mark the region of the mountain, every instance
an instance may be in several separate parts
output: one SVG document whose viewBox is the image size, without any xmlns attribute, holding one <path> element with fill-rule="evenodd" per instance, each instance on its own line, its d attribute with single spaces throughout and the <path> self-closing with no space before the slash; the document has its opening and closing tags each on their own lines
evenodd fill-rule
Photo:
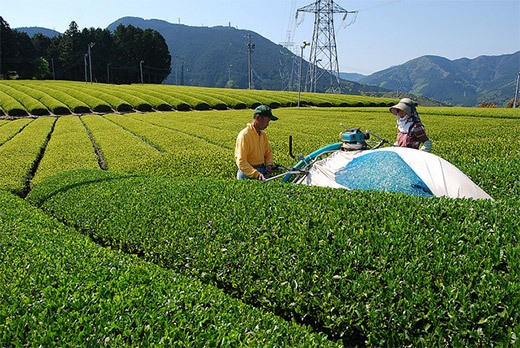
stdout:
<svg viewBox="0 0 520 348">
<path fill-rule="evenodd" d="M 464 106 L 476 106 L 485 101 L 492 102 L 502 107 L 514 96 L 516 85 L 517 75 L 520 70 L 520 51 L 515 53 L 497 56 L 481 56 L 474 59 L 465 58 L 452 60 L 436 56 L 424 56 L 409 61 L 403 64 L 386 69 L 359 80 L 360 83 L 377 86 L 393 90 L 398 90 L 412 94 L 424 96 L 455 105 Z"/>
<path fill-rule="evenodd" d="M 177 24 L 155 19 L 146 20 L 138 17 L 123 17 L 111 24 L 106 28 L 114 32 L 118 25 L 130 25 L 143 29 L 152 29 L 158 31 L 165 39 L 172 57 L 172 72 L 163 83 L 170 84 L 181 84 L 183 79 L 185 85 L 211 87 L 249 88 L 248 38 L 250 34 L 253 49 L 251 55 L 253 88 L 258 89 L 283 90 L 297 90 L 297 65 L 299 61 L 299 57 L 281 45 L 277 44 L 254 32 L 247 30 L 241 30 L 230 26 L 198 27 Z M 387 91 L 381 87 L 366 86 L 350 81 L 342 81 L 342 90 L 349 94 L 382 93 Z M 325 77 L 322 84 L 316 88 L 320 91 L 325 91 L 327 87 Z M 302 70 L 307 71 L 307 62 L 302 63 Z"/>
<path fill-rule="evenodd" d="M 156 30 L 164 37 L 172 57 L 171 72 L 163 82 L 169 84 L 181 84 L 208 87 L 228 87 L 245 89 L 249 87 L 248 41 L 251 37 L 252 84 L 254 89 L 279 90 L 297 90 L 298 82 L 297 76 L 299 57 L 287 49 L 254 32 L 229 26 L 205 27 L 196 27 L 177 24 L 155 19 L 146 20 L 138 17 L 123 17 L 110 24 L 107 29 L 114 31 L 118 25 L 132 25 L 138 28 Z M 341 73 L 342 93 L 396 98 L 406 96 L 412 97 L 424 106 L 449 105 L 475 106 L 484 101 L 493 102 L 501 107 L 514 96 L 517 75 L 520 70 L 520 51 L 513 54 L 498 56 L 483 56 L 473 59 L 451 60 L 436 56 L 423 56 L 367 76 L 356 74 Z M 47 36 L 55 36 L 61 33 L 44 28 L 33 27 L 15 29 L 27 33 L 31 36 L 40 31 Z M 331 83 L 325 74 L 316 87 L 318 92 L 325 92 Z M 304 60 L 302 64 L 302 71 L 307 72 L 308 62 Z"/>
<path fill-rule="evenodd" d="M 340 72 L 340 78 L 344 79 L 345 80 L 356 82 L 358 82 L 364 78 L 368 77 L 366 76 L 368 75 L 364 75 L 356 73 L 348 73 Z"/>
<path fill-rule="evenodd" d="M 50 38 L 60 35 L 62 34 L 54 30 L 40 27 L 20 27 L 14 29 L 20 32 L 24 32 L 28 34 L 31 38 L 35 35 L 39 33 L 41 33 L 46 36 Z"/>
</svg>

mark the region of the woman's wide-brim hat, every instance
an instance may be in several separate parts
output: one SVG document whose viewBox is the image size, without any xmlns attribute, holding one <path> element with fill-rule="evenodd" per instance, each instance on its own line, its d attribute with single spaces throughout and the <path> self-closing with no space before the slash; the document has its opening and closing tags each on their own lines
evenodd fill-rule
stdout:
<svg viewBox="0 0 520 348">
<path fill-rule="evenodd" d="M 413 114 L 413 110 L 415 109 L 415 105 L 413 101 L 409 98 L 402 98 L 399 103 L 391 107 L 390 108 L 390 112 L 395 115 L 397 116 L 398 115 L 398 111 L 401 110 L 405 112 L 408 116 L 412 116 Z"/>
</svg>

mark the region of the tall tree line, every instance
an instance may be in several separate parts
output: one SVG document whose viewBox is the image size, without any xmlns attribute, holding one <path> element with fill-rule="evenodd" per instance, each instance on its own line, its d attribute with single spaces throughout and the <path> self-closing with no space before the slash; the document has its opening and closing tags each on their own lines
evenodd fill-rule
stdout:
<svg viewBox="0 0 520 348">
<path fill-rule="evenodd" d="M 106 29 L 86 28 L 80 31 L 76 22 L 71 22 L 67 31 L 61 35 L 51 38 L 39 33 L 30 38 L 26 33 L 12 30 L 4 19 L 0 16 L 0 73 L 3 78 L 40 79 L 58 79 L 62 80 L 87 81 L 109 83 L 139 83 L 142 77 L 143 83 L 161 83 L 171 71 L 171 56 L 167 45 L 162 35 L 157 31 L 150 29 L 142 29 L 131 26 L 119 25 L 113 33 Z"/>
</svg>

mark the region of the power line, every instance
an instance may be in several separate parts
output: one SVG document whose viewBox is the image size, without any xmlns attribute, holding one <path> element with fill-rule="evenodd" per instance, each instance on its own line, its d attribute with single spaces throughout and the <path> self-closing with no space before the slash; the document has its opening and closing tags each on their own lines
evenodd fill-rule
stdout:
<svg viewBox="0 0 520 348">
<path fill-rule="evenodd" d="M 325 73 L 329 73 L 330 81 L 329 92 L 334 93 L 341 93 L 339 74 L 339 69 L 334 24 L 334 14 L 340 13 L 344 14 L 343 21 L 349 13 L 357 13 L 357 11 L 348 11 L 340 6 L 335 4 L 333 0 L 317 0 L 313 3 L 298 9 L 296 14 L 308 12 L 315 15 L 314 26 L 309 59 L 309 66 L 306 81 L 305 91 L 316 92 L 318 82 Z"/>
</svg>

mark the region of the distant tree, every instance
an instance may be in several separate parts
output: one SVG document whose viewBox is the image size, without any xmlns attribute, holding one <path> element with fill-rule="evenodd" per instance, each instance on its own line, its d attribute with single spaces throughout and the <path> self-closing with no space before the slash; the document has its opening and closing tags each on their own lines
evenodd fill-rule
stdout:
<svg viewBox="0 0 520 348">
<path fill-rule="evenodd" d="M 43 79 L 48 78 L 50 74 L 50 70 L 48 61 L 41 57 L 40 57 L 36 59 L 34 67 L 34 71 L 33 78 L 38 79 Z"/>
<path fill-rule="evenodd" d="M 513 108 L 514 102 L 514 98 L 511 99 L 506 103 L 505 108 Z M 517 99 L 516 108 L 519 108 L 520 106 L 520 99 Z"/>
<path fill-rule="evenodd" d="M 72 21 L 69 26 L 69 28 L 64 34 L 59 37 L 57 47 L 59 51 L 59 78 L 67 80 L 80 80 L 84 79 L 84 61 L 87 47 L 84 44 L 76 22 Z"/>
<path fill-rule="evenodd" d="M 19 32 L 10 28 L 8 23 L 0 16 L 1 44 L 0 42 L 1 52 L 1 66 L 0 70 L 5 78 L 8 71 L 15 72 L 18 77 L 23 78 L 32 78 L 36 70 L 37 59 L 39 58 L 38 53 L 31 40 L 27 34 L 23 32 Z"/>
<path fill-rule="evenodd" d="M 9 24 L 0 17 L 1 32 L 0 53 L 0 72 L 6 77 L 8 70 L 15 77 L 27 79 L 38 79 L 51 78 L 80 81 L 85 79 L 90 80 L 90 73 L 92 69 L 92 81 L 107 82 L 110 74 L 110 82 L 123 83 L 133 83 L 141 81 L 141 66 L 143 70 L 143 78 L 145 83 L 161 83 L 167 77 L 171 70 L 171 58 L 167 44 L 159 32 L 149 29 L 144 30 L 131 26 L 119 26 L 113 35 L 108 29 L 91 28 L 80 31 L 77 23 L 73 20 L 65 33 L 51 39 L 42 34 L 35 35 L 32 39 L 25 33 L 10 29 Z M 91 54 L 88 58 L 89 45 Z M 88 66 L 91 61 L 92 67 Z"/>
<path fill-rule="evenodd" d="M 5 54 L 7 46 L 6 45 L 8 41 L 8 36 L 12 35 L 11 34 L 11 31 L 8 23 L 0 16 L 0 79 L 4 79 L 2 78 L 6 75 L 7 69 L 7 64 L 5 63 L 5 59 L 2 58 L 6 57 L 6 54 Z"/>
<path fill-rule="evenodd" d="M 41 56 L 37 59 L 36 64 L 36 74 L 34 77 L 37 79 L 51 79 L 52 77 L 51 64 L 53 57 L 49 57 L 49 51 L 52 44 L 52 40 L 46 36 L 41 33 L 37 33 L 37 34 L 33 36 L 31 40 L 36 50 Z"/>
<path fill-rule="evenodd" d="M 483 101 L 478 107 L 483 108 L 498 108 L 498 106 L 492 102 Z"/>
<path fill-rule="evenodd" d="M 142 51 L 143 55 L 142 62 L 143 60 L 143 74 L 144 82 L 151 83 L 160 83 L 168 76 L 171 71 L 171 56 L 167 45 L 163 36 L 157 31 L 150 29 L 146 29 L 141 34 L 139 42 L 143 43 Z"/>
<path fill-rule="evenodd" d="M 48 37 L 41 33 L 38 33 L 33 36 L 31 40 L 36 50 L 41 53 L 46 53 L 51 45 L 52 44 L 52 40 Z"/>
<path fill-rule="evenodd" d="M 119 25 L 114 32 L 113 39 L 114 44 L 112 61 L 114 72 L 112 76 L 115 83 L 131 83 L 140 82 L 140 68 L 143 67 L 143 78 L 145 83 L 161 83 L 171 71 L 171 56 L 167 45 L 161 34 L 154 30 L 148 29 L 144 30 L 135 27 L 131 25 L 127 26 Z"/>
<path fill-rule="evenodd" d="M 83 29 L 81 33 L 82 38 L 82 42 L 85 47 L 85 52 L 87 52 L 90 43 L 94 44 L 91 49 L 91 57 L 93 81 L 102 82 L 107 82 L 108 77 L 107 66 L 111 61 L 114 51 L 112 34 L 108 29 L 92 28 L 87 29 Z"/>
</svg>

